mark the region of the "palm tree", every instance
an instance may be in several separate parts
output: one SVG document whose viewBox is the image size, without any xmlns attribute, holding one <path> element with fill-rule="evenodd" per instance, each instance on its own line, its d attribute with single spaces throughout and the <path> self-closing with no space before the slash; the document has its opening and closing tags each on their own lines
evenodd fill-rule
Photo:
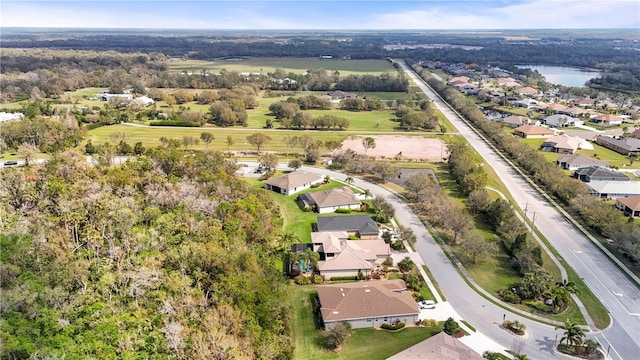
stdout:
<svg viewBox="0 0 640 360">
<path fill-rule="evenodd" d="M 573 346 L 581 345 L 584 339 L 585 334 L 583 329 L 576 323 L 570 323 L 568 319 L 563 326 L 556 327 L 556 329 L 563 329 L 564 331 L 563 337 L 560 340 L 560 344 L 566 341 L 567 345 L 575 345 Z"/>
<path fill-rule="evenodd" d="M 368 189 L 364 189 L 364 194 L 365 200 L 372 197 L 372 194 L 370 190 Z"/>
<path fill-rule="evenodd" d="M 561 282 L 556 282 L 556 286 L 561 287 L 567 290 L 569 293 L 576 294 L 580 293 L 579 289 L 577 288 L 575 283 L 566 279 L 565 279 Z"/>
<path fill-rule="evenodd" d="M 587 349 L 588 354 L 591 354 L 595 352 L 601 345 L 596 341 L 592 339 L 588 339 L 583 344 Z"/>
<path fill-rule="evenodd" d="M 280 237 L 280 242 L 281 250 L 285 251 L 295 242 L 299 241 L 299 236 L 296 234 L 292 232 L 283 232 Z"/>
<path fill-rule="evenodd" d="M 346 176 L 345 182 L 349 185 L 353 185 L 354 181 L 354 178 L 352 176 L 348 176 L 347 178 Z"/>
<path fill-rule="evenodd" d="M 315 267 L 317 267 L 317 263 L 319 259 L 320 255 L 318 253 L 314 252 L 312 248 L 307 248 L 307 250 L 302 254 L 302 258 L 304 261 L 305 272 L 306 270 L 307 272 L 312 264 Z"/>
<path fill-rule="evenodd" d="M 570 298 L 570 294 L 566 287 L 558 286 L 553 289 L 550 294 L 553 301 L 553 309 L 555 313 L 558 313 L 565 309 L 568 306 Z"/>
<path fill-rule="evenodd" d="M 513 358 L 515 360 L 528 360 L 528 356 L 525 354 L 515 354 Z"/>
</svg>

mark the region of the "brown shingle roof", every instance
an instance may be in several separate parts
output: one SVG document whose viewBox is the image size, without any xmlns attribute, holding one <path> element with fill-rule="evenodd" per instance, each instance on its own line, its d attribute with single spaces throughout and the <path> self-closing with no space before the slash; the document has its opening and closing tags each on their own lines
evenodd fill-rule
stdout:
<svg viewBox="0 0 640 360">
<path fill-rule="evenodd" d="M 398 315 L 418 315 L 418 307 L 410 291 L 391 291 L 385 284 L 389 285 L 393 282 L 398 282 L 392 286 L 397 289 L 406 289 L 403 280 L 384 280 L 317 286 L 323 320 L 329 322 Z"/>
<path fill-rule="evenodd" d="M 633 197 L 618 198 L 617 201 L 624 205 L 624 206 L 628 207 L 633 210 L 640 210 L 640 196 L 631 196 Z"/>
<path fill-rule="evenodd" d="M 312 200 L 312 202 L 320 208 L 326 207 L 341 206 L 360 204 L 360 201 L 355 196 L 352 190 L 348 187 L 341 187 L 328 190 L 309 193 L 300 195 L 305 201 Z"/>
<path fill-rule="evenodd" d="M 317 174 L 308 173 L 300 170 L 296 170 L 296 171 L 283 175 L 277 178 L 267 180 L 264 183 L 269 185 L 284 189 L 291 189 L 299 187 L 311 182 L 317 181 L 322 179 L 322 176 Z"/>
<path fill-rule="evenodd" d="M 484 358 L 479 355 L 460 341 L 450 336 L 443 332 L 441 332 L 387 359 L 388 360 L 480 360 Z"/>
</svg>

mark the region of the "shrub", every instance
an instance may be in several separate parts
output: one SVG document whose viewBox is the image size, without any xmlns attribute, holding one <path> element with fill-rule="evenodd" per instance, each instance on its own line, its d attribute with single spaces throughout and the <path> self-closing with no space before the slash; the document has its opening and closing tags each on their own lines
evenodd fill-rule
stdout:
<svg viewBox="0 0 640 360">
<path fill-rule="evenodd" d="M 434 319 L 423 319 L 421 323 L 423 326 L 428 327 L 433 327 L 437 325 L 439 323 Z"/>
<path fill-rule="evenodd" d="M 325 331 L 323 342 L 328 349 L 333 350 L 338 349 L 351 334 L 351 328 L 350 324 L 342 322 L 344 323 L 335 324 Z"/>
<path fill-rule="evenodd" d="M 348 214 L 352 212 L 352 210 L 348 208 L 338 208 L 340 209 L 336 209 L 335 213 L 337 213 Z"/>
<path fill-rule="evenodd" d="M 358 271 L 357 276 L 358 280 L 363 280 L 365 279 L 365 275 L 360 271 Z"/>
<path fill-rule="evenodd" d="M 333 281 L 337 281 L 352 280 L 358 280 L 357 276 L 335 276 L 337 277 L 333 277 L 329 280 Z"/>
<path fill-rule="evenodd" d="M 317 275 L 313 275 L 312 279 L 311 277 L 312 283 L 316 284 L 320 284 L 324 282 L 324 278 L 320 275 L 316 274 Z"/>
<path fill-rule="evenodd" d="M 401 241 L 396 241 L 392 243 L 391 242 L 390 246 L 393 250 L 400 251 L 404 250 L 405 248 L 404 243 Z"/>
<path fill-rule="evenodd" d="M 306 205 L 303 210 L 305 212 L 310 212 L 312 211 L 312 207 L 307 205 Z"/>
<path fill-rule="evenodd" d="M 451 317 L 449 317 L 445 322 L 443 326 L 443 330 L 446 334 L 451 335 L 453 335 L 461 331 L 458 323 Z"/>
<path fill-rule="evenodd" d="M 546 305 L 541 301 L 537 300 L 531 300 L 527 301 L 524 301 L 523 303 L 533 308 L 542 312 L 549 313 L 551 313 L 553 309 L 552 306 Z"/>
<path fill-rule="evenodd" d="M 401 329 L 405 327 L 405 323 L 399 323 L 396 325 L 392 325 L 385 323 L 384 322 L 381 326 L 382 329 L 389 330 L 397 330 Z"/>
<path fill-rule="evenodd" d="M 150 122 L 150 126 L 170 126 L 189 127 L 200 127 L 202 126 L 198 123 L 186 121 L 176 120 L 156 120 L 158 121 L 154 121 Z"/>
<path fill-rule="evenodd" d="M 312 281 L 311 278 L 303 275 L 298 275 L 294 280 L 295 283 L 299 285 L 306 285 L 311 284 Z"/>
<path fill-rule="evenodd" d="M 312 188 L 317 188 L 321 186 L 323 184 L 319 183 L 317 183 L 310 186 Z"/>
<path fill-rule="evenodd" d="M 383 261 L 382 265 L 389 266 L 393 266 L 393 258 L 389 257 L 388 257 Z"/>
<path fill-rule="evenodd" d="M 510 303 L 517 304 L 521 303 L 521 298 L 516 294 L 508 290 L 500 290 L 499 292 L 499 296 L 505 301 Z"/>
</svg>

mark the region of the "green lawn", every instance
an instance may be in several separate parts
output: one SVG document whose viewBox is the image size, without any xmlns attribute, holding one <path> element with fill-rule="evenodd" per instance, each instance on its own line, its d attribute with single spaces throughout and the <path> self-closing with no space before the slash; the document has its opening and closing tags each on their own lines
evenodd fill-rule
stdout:
<svg viewBox="0 0 640 360">
<path fill-rule="evenodd" d="M 195 73 L 199 73 L 204 69 L 211 73 L 218 73 L 223 69 L 228 71 L 247 72 L 260 72 L 265 75 L 278 69 L 282 69 L 286 72 L 292 72 L 300 75 L 310 69 L 317 69 L 322 68 L 326 70 L 330 73 L 334 71 L 339 71 L 341 77 L 353 74 L 357 75 L 366 74 L 373 74 L 378 75 L 386 72 L 395 74 L 398 71 L 389 62 L 382 60 L 321 60 L 318 58 L 247 58 L 249 59 L 235 60 L 231 61 L 227 60 L 204 61 L 200 60 L 182 60 L 171 63 L 169 67 L 169 72 L 181 72 L 185 71 Z"/>
<path fill-rule="evenodd" d="M 312 311 L 312 299 L 317 293 L 314 285 L 305 286 L 291 285 L 289 298 L 293 313 L 293 323 L 294 359 L 359 359 L 366 360 L 385 359 L 434 335 L 441 332 L 441 325 L 432 328 L 416 327 L 409 327 L 397 332 L 391 332 L 373 329 L 354 329 L 351 336 L 347 339 L 340 352 L 336 353 L 323 348 L 321 343 L 322 339 L 322 331 L 315 326 Z"/>
<path fill-rule="evenodd" d="M 312 225 L 317 222 L 317 217 L 326 216 L 349 216 L 356 215 L 361 213 L 356 212 L 349 214 L 330 213 L 324 214 L 320 214 L 313 212 L 303 212 L 295 201 L 298 195 L 310 192 L 320 191 L 345 186 L 344 184 L 332 180 L 330 183 L 316 188 L 308 189 L 290 196 L 287 196 L 270 191 L 268 193 L 272 200 L 278 204 L 280 208 L 280 213 L 283 219 L 283 231 L 293 233 L 298 236 L 300 243 L 310 243 L 311 239 Z M 253 179 L 247 179 L 254 188 L 261 188 L 263 183 L 261 181 Z M 281 175 L 277 174 L 274 177 Z"/>
</svg>

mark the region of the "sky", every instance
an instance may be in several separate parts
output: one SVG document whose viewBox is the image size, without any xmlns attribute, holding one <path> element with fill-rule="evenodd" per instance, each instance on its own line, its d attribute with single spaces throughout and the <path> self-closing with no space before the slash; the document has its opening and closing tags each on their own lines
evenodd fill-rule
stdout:
<svg viewBox="0 0 640 360">
<path fill-rule="evenodd" d="M 451 0 L 447 1 L 425 0 L 401 1 L 377 0 L 333 0 L 313 1 L 301 0 L 277 1 L 213 0 L 185 1 L 86 0 L 62 1 L 0 0 L 0 27 L 104 28 L 177 29 L 236 29 L 361 30 L 473 29 L 611 29 L 619 28 L 637 29 L 640 36 L 640 0 L 635 0 Z"/>
</svg>

